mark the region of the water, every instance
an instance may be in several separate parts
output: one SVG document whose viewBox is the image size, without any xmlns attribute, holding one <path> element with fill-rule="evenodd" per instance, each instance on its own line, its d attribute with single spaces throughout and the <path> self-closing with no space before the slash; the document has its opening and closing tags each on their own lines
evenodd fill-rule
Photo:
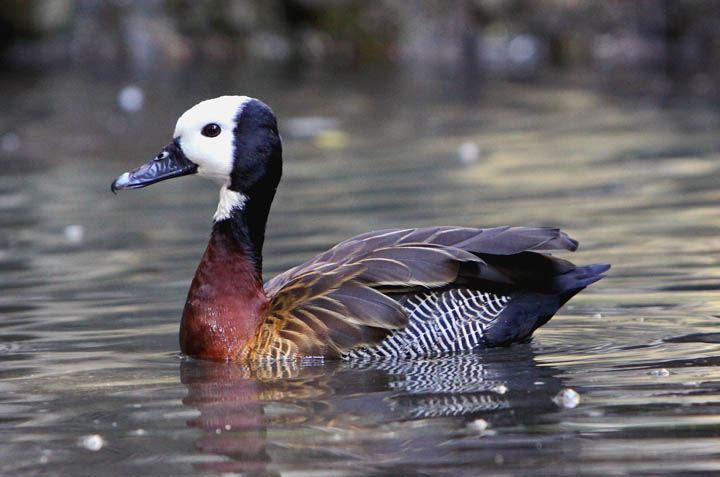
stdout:
<svg viewBox="0 0 720 477">
<path fill-rule="evenodd" d="M 720 213 L 718 115 L 716 103 L 653 75 L 598 81 L 597 77 L 554 77 L 528 81 L 433 78 L 417 72 L 364 72 L 295 78 L 272 72 L 206 71 L 175 71 L 140 83 L 97 72 L 58 71 L 39 75 L 6 75 L 0 78 L 0 134 L 10 141 L 0 157 L 0 473 L 7 475 L 279 475 L 313 473 L 320 475 L 412 474 L 445 475 L 687 475 L 720 471 L 717 438 L 720 433 L 720 293 Z M 169 141 L 176 117 L 197 100 L 232 91 L 261 97 L 277 111 L 285 141 L 285 173 L 268 225 L 265 256 L 267 278 L 354 234 L 373 229 L 419 225 L 559 225 L 582 243 L 572 259 L 578 263 L 612 262 L 611 275 L 575 298 L 527 344 L 442 359 L 376 364 L 309 361 L 251 367 L 186 360 L 177 353 L 178 322 L 188 285 L 206 242 L 217 198 L 216 186 L 197 178 L 184 178 L 113 196 L 108 185 L 117 175 L 149 159 Z M 117 93 L 131 83 L 144 93 L 144 110 L 131 114 L 116 104 Z M 577 407 L 564 406 L 558 395 L 571 389 L 580 395 Z"/>
</svg>

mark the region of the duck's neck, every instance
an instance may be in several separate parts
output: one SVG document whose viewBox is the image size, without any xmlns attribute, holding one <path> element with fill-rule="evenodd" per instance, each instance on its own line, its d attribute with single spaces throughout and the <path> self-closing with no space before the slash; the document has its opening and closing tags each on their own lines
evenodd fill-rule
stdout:
<svg viewBox="0 0 720 477">
<path fill-rule="evenodd" d="M 181 322 L 180 339 L 181 350 L 186 354 L 198 358 L 229 360 L 240 359 L 248 353 L 257 329 L 263 318 L 269 300 L 264 291 L 262 281 L 262 249 L 267 218 L 275 188 L 262 195 L 246 196 L 223 188 L 210 241 L 196 272 L 189 291 Z"/>
<path fill-rule="evenodd" d="M 230 190 L 222 185 L 218 207 L 214 217 L 213 235 L 218 234 L 226 236 L 237 248 L 242 250 L 244 254 L 254 265 L 258 281 L 261 281 L 262 269 L 262 250 L 264 242 L 266 223 L 270 208 L 275 192 L 274 188 L 266 192 L 262 191 L 256 193 L 249 197 L 241 193 Z"/>
</svg>

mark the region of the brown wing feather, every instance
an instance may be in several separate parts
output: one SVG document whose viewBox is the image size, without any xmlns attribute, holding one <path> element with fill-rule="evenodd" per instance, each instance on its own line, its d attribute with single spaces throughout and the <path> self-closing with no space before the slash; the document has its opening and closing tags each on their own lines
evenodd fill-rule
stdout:
<svg viewBox="0 0 720 477">
<path fill-rule="evenodd" d="M 337 357 L 355 346 L 379 344 L 391 331 L 406 328 L 408 318 L 399 303 L 381 291 L 398 287 L 409 289 L 441 287 L 452 283 L 470 266 L 475 279 L 502 284 L 513 284 L 516 278 L 512 269 L 496 263 L 493 257 L 515 255 L 529 250 L 576 249 L 577 243 L 559 230 L 548 228 L 521 228 L 501 227 L 490 229 L 477 229 L 453 227 L 385 230 L 363 234 L 344 241 L 307 262 L 275 277 L 264 286 L 271 299 L 265 319 L 259 328 L 253 348 L 255 354 L 279 358 L 295 355 L 309 355 Z M 559 265 L 565 262 L 539 254 L 527 253 Z"/>
</svg>

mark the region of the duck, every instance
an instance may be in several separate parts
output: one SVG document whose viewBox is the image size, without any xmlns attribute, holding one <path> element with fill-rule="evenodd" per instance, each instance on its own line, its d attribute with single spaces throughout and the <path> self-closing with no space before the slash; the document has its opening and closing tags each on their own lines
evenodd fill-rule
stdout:
<svg viewBox="0 0 720 477">
<path fill-rule="evenodd" d="M 111 183 L 111 192 L 141 188 L 162 181 L 188 175 L 205 176 L 221 186 L 210 239 L 190 285 L 180 322 L 179 343 L 183 354 L 199 359 L 236 362 L 257 359 L 277 360 L 314 357 L 332 359 L 413 359 L 465 352 L 529 341 L 534 331 L 548 321 L 571 297 L 603 277 L 610 264 L 578 265 L 550 254 L 554 250 L 576 251 L 579 243 L 557 228 L 505 226 L 486 228 L 451 226 L 385 229 L 355 236 L 263 283 L 262 276 L 262 253 L 268 216 L 282 173 L 282 142 L 274 112 L 263 102 L 252 97 L 229 95 L 203 101 L 184 112 L 177 121 L 172 140 L 148 162 L 119 176 Z"/>
</svg>

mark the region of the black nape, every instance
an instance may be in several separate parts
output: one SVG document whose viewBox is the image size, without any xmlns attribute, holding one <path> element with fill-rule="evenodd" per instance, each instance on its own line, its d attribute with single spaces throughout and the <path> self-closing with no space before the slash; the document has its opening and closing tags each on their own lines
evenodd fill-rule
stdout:
<svg viewBox="0 0 720 477">
<path fill-rule="evenodd" d="M 253 99 L 246 103 L 235 119 L 236 126 L 234 130 L 234 158 L 229 189 L 246 195 L 247 200 L 242 208 L 233 210 L 229 218 L 216 223 L 215 230 L 230 235 L 253 261 L 260 278 L 262 270 L 262 252 L 268 215 L 282 174 L 282 146 L 275 117 L 271 109 L 259 100 Z"/>
</svg>

